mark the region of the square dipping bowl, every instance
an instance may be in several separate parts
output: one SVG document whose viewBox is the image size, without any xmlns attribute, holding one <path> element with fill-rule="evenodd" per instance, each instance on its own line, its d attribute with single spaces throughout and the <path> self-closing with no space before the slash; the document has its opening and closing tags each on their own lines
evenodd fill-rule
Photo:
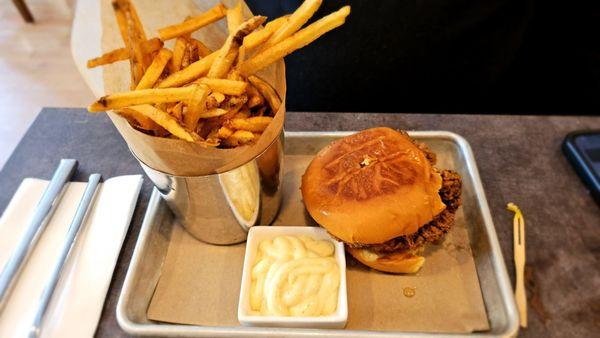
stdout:
<svg viewBox="0 0 600 338">
<path fill-rule="evenodd" d="M 344 328 L 347 322 L 348 312 L 346 277 L 346 263 L 343 243 L 335 241 L 323 228 L 308 226 L 255 226 L 250 228 L 247 239 L 238 307 L 238 319 L 241 325 L 248 326 L 302 328 Z M 264 316 L 251 314 L 250 305 L 251 272 L 258 249 L 258 245 L 264 240 L 270 239 L 284 235 L 305 235 L 317 240 L 330 240 L 334 246 L 335 251 L 334 255 L 340 271 L 340 283 L 338 291 L 338 300 L 336 312 L 326 316 L 305 317 L 283 316 Z"/>
</svg>

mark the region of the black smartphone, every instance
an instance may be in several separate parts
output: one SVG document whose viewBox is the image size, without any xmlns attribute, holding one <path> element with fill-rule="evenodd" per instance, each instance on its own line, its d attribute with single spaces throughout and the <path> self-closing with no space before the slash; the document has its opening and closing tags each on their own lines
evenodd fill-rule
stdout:
<svg viewBox="0 0 600 338">
<path fill-rule="evenodd" d="M 585 184 L 590 189 L 592 196 L 600 206 L 600 130 L 592 130 L 590 131 L 576 131 L 568 134 L 563 142 L 562 148 L 565 155 L 575 169 L 575 170 Z"/>
</svg>

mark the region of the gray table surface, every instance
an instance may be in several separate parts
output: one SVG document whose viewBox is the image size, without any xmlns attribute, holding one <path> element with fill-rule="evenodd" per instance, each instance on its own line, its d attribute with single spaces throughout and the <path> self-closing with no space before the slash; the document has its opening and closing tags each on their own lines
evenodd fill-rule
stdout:
<svg viewBox="0 0 600 338">
<path fill-rule="evenodd" d="M 521 332 L 521 336 L 542 337 L 592 337 L 600 331 L 600 209 L 595 203 L 562 154 L 560 148 L 561 141 L 568 132 L 580 129 L 600 129 L 600 117 L 397 114 L 327 113 L 287 113 L 286 130 L 328 131 L 333 130 L 358 130 L 376 126 L 388 126 L 394 128 L 412 130 L 448 130 L 464 136 L 472 146 L 487 196 L 509 274 L 514 282 L 512 255 L 512 214 L 505 210 L 506 203 L 511 201 L 519 205 L 523 211 L 527 222 L 527 260 L 532 272 L 532 284 L 538 296 L 537 306 L 529 306 L 529 327 Z M 105 178 L 127 174 L 139 174 L 143 171 L 128 151 L 127 146 L 104 114 L 91 115 L 82 109 L 43 109 L 0 173 L 0 211 L 4 210 L 21 181 L 28 176 L 49 179 L 60 158 L 76 158 L 81 162 L 75 180 L 84 181 L 92 171 L 101 172 Z M 152 188 L 150 181 L 146 179 L 114 273 L 96 335 L 100 337 L 127 337 L 116 322 L 115 308 Z"/>
</svg>

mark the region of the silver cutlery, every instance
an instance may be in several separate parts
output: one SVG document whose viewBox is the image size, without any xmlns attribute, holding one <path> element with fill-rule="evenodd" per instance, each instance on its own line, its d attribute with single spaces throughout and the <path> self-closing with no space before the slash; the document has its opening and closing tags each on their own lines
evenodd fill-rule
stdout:
<svg viewBox="0 0 600 338">
<path fill-rule="evenodd" d="M 37 308 L 35 317 L 29 332 L 29 337 L 33 338 L 39 336 L 45 313 L 54 292 L 62 271 L 75 245 L 77 237 L 84 223 L 97 190 L 101 178 L 101 174 L 91 174 L 89 180 L 74 217 L 69 227 L 65 240 L 62 245 L 60 253 L 54 265 L 51 276 L 44 288 L 44 290 Z"/>
<path fill-rule="evenodd" d="M 13 288 L 16 280 L 29 256 L 45 229 L 53 213 L 60 201 L 65 190 L 66 184 L 76 171 L 77 165 L 77 161 L 72 159 L 62 159 L 51 180 L 37 205 L 34 213 L 25 232 L 11 256 L 0 274 L 0 312 L 2 311 Z"/>
</svg>

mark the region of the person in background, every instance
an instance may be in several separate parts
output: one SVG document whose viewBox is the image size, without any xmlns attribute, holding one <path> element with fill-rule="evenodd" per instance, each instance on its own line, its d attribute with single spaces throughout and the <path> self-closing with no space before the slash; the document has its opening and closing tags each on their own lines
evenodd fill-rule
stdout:
<svg viewBox="0 0 600 338">
<path fill-rule="evenodd" d="M 600 3 L 544 1 L 538 0 L 500 0 L 478 1 L 456 0 L 437 1 L 427 0 L 324 0 L 314 18 L 318 18 L 346 4 L 352 5 L 352 12 L 344 26 L 327 34 L 298 53 L 286 57 L 288 92 L 287 111 L 445 112 L 472 113 L 528 113 L 591 114 L 600 112 L 600 41 L 597 34 L 600 23 Z M 255 12 L 275 17 L 291 12 L 301 4 L 302 0 L 248 0 L 247 4 Z"/>
</svg>

